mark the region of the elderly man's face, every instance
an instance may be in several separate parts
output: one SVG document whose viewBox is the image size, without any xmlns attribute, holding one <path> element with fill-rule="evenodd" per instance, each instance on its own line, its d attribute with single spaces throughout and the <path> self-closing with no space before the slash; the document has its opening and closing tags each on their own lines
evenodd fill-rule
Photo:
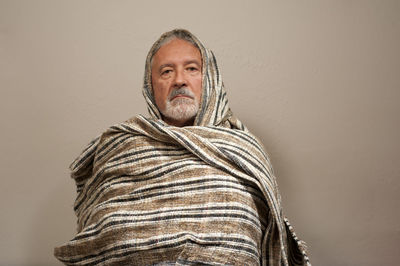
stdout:
<svg viewBox="0 0 400 266">
<path fill-rule="evenodd" d="M 180 126 L 192 125 L 195 117 L 198 111 L 202 92 L 202 61 L 200 52 L 195 46 L 188 42 L 180 39 L 175 39 L 162 46 L 156 53 L 153 58 L 152 65 L 152 86 L 156 104 L 163 116 L 165 122 L 171 125 Z"/>
</svg>

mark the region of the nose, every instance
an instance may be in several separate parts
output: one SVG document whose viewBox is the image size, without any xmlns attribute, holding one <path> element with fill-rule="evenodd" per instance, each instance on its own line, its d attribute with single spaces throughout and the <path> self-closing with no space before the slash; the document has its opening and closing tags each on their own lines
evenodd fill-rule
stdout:
<svg viewBox="0 0 400 266">
<path fill-rule="evenodd" d="M 183 70 L 177 70 L 175 76 L 174 82 L 174 86 L 179 88 L 188 85 L 186 84 L 187 82 L 185 76 L 185 74 Z"/>
</svg>

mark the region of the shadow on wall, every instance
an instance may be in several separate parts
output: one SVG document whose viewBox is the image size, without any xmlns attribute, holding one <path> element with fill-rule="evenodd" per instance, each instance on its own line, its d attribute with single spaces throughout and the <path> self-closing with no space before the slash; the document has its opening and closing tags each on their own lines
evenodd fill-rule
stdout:
<svg viewBox="0 0 400 266">
<path fill-rule="evenodd" d="M 340 262 L 341 258 L 334 258 L 329 251 L 335 245 L 326 246 L 325 239 L 326 235 L 317 235 L 315 228 L 319 227 L 311 217 L 306 214 L 311 212 L 310 208 L 306 203 L 307 193 L 309 193 L 302 182 L 305 181 L 298 178 L 303 174 L 296 172 L 296 164 L 293 160 L 299 161 L 300 154 L 292 154 L 287 143 L 284 143 L 284 139 L 280 136 L 279 132 L 273 131 L 268 131 L 269 125 L 252 123 L 250 119 L 242 121 L 263 145 L 271 161 L 277 180 L 282 199 L 283 214 L 287 217 L 294 227 L 299 238 L 305 241 L 308 247 L 309 255 L 312 265 L 324 265 L 328 266 L 341 265 L 348 265 L 342 261 Z M 318 258 L 324 258 L 324 261 L 316 261 L 313 254 Z"/>
<path fill-rule="evenodd" d="M 31 228 L 30 232 L 31 234 L 27 236 L 26 245 L 27 254 L 23 265 L 36 265 L 40 266 L 53 265 L 64 265 L 56 259 L 53 254 L 54 247 L 63 244 L 74 237 L 76 230 L 76 218 L 73 212 L 73 202 L 75 195 L 75 188 L 72 180 L 65 177 L 63 181 L 58 183 L 52 191 L 49 190 L 47 195 L 37 209 L 36 214 L 32 219 L 30 224 Z"/>
</svg>

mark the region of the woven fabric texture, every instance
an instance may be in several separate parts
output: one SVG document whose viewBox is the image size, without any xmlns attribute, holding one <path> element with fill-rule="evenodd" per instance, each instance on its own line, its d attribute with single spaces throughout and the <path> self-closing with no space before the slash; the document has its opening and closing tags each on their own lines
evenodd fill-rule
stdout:
<svg viewBox="0 0 400 266">
<path fill-rule="evenodd" d="M 72 240 L 55 249 L 55 256 L 66 265 L 310 265 L 304 243 L 298 239 L 287 219 L 283 216 L 277 183 L 268 157 L 261 144 L 233 114 L 229 107 L 227 97 L 214 54 L 189 32 L 185 31 L 198 46 L 202 57 L 203 90 L 199 110 L 192 127 L 172 127 L 164 122 L 154 100 L 151 83 L 151 52 L 163 38 L 164 34 L 152 47 L 146 61 L 143 94 L 148 105 L 149 117 L 137 116 L 111 127 L 91 142 L 71 166 L 72 176 L 77 186 L 77 196 L 74 207 L 78 220 L 77 234 Z"/>
</svg>

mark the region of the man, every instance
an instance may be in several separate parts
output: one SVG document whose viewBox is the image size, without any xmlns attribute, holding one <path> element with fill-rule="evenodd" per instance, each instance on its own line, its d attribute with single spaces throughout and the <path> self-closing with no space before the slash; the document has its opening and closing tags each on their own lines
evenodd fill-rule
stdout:
<svg viewBox="0 0 400 266">
<path fill-rule="evenodd" d="M 74 239 L 55 249 L 55 256 L 67 265 L 309 265 L 303 241 L 297 239 L 291 227 L 281 213 L 280 196 L 269 160 L 259 142 L 230 111 L 222 81 L 213 53 L 204 47 L 198 39 L 186 30 L 173 30 L 162 35 L 150 50 L 146 62 L 143 92 L 151 118 L 137 116 L 123 123 L 111 127 L 87 147 L 71 166 L 72 176 L 76 180 L 78 195 L 74 206 L 78 219 L 78 233 Z"/>
</svg>

